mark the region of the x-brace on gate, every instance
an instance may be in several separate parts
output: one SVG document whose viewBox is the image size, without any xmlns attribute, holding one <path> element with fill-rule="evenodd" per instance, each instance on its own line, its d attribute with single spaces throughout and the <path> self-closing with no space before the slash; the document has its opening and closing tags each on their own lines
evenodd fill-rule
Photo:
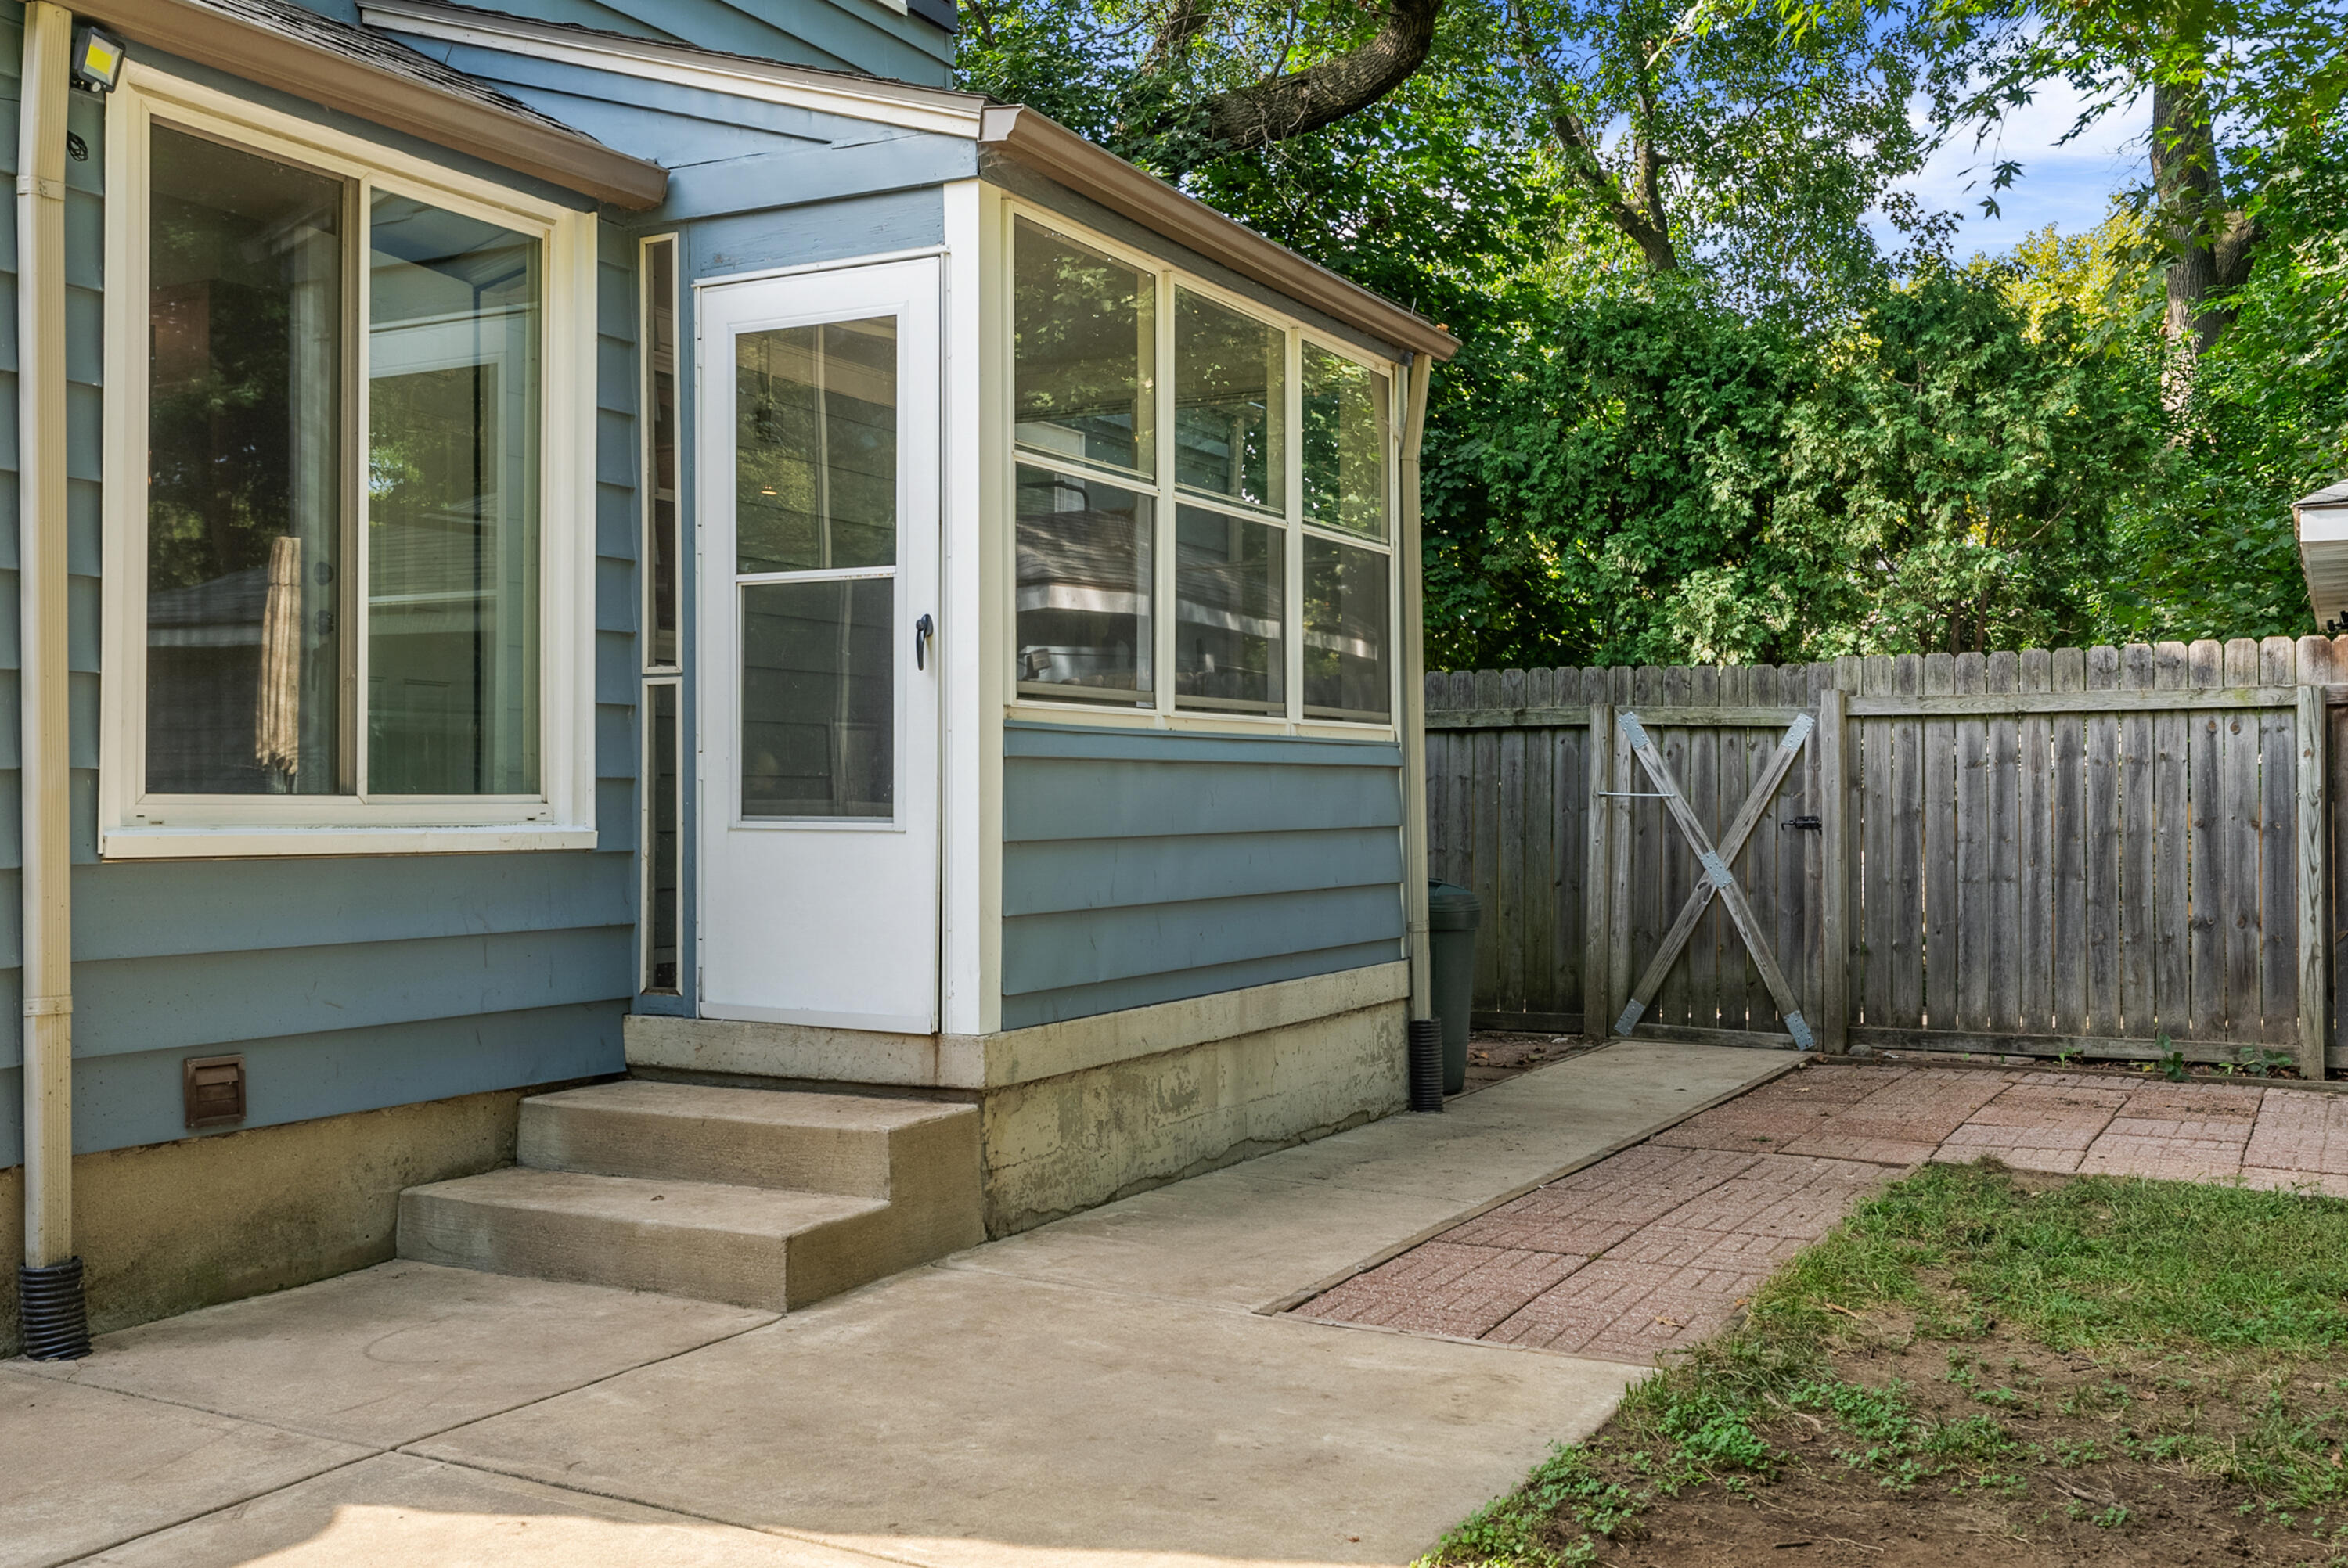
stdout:
<svg viewBox="0 0 2348 1568">
<path fill-rule="evenodd" d="M 1703 875 L 1650 964 L 1643 973 L 1614 1028 L 1614 1034 L 1629 1037 L 1715 896 L 1719 896 L 1744 941 L 1797 1048 L 1815 1050 L 1815 1038 L 1762 930 L 1746 894 L 1730 868 L 1817 723 L 1813 714 L 1797 716 L 1716 849 L 1685 799 L 1635 712 L 1625 711 L 1617 719 L 1623 735 L 1697 856 Z"/>
</svg>

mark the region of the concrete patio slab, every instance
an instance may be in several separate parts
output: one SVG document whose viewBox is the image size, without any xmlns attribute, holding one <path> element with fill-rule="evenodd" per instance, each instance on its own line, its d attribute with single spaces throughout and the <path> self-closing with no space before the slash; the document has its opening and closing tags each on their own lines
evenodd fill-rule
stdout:
<svg viewBox="0 0 2348 1568">
<path fill-rule="evenodd" d="M 1202 1175 L 951 1257 L 942 1266 L 1251 1310 L 1334 1276 L 1393 1245 L 1455 1218 L 1462 1206 L 1457 1200 L 1374 1188 L 1348 1190 L 1343 1204 L 1329 1203 L 1326 1184 L 1261 1175 L 1249 1164 Z"/>
<path fill-rule="evenodd" d="M 26 1501 L 0 1488 L 0 1568 L 106 1551 L 109 1563 L 619 1563 L 839 1568 L 878 1559 L 952 1568 L 1224 1568 L 1409 1563 L 1468 1511 L 1515 1483 L 1554 1441 L 1594 1430 L 1641 1370 L 1619 1362 L 1321 1324 L 1260 1311 L 1791 1067 L 1780 1053 L 1637 1041 L 1583 1053 L 1468 1096 L 1440 1116 L 1404 1116 L 1156 1191 L 901 1275 L 782 1318 L 668 1298 L 403 1263 L 110 1336 L 78 1367 L 7 1369 L 0 1389 L 62 1410 L 7 1424 L 0 1473 L 45 1477 Z M 1696 1153 L 1720 1181 L 1752 1162 Z M 1555 1273 L 1544 1254 L 1517 1260 L 1529 1279 Z M 1769 1203 L 1799 1206 L 1800 1186 L 1781 1183 Z"/>
<path fill-rule="evenodd" d="M 917 1270 L 712 1348 L 424 1441 L 417 1452 L 941 1568 L 992 1568 L 1064 1552 L 1092 1561 L 1407 1563 L 1478 1502 L 1514 1484 L 1551 1442 L 1594 1430 L 1637 1372 L 1622 1366 L 1341 1328 L 1123 1293 L 1044 1284 L 968 1268 Z"/>
<path fill-rule="evenodd" d="M 263 1561 L 273 1568 L 383 1568 L 394 1564 L 496 1564 L 498 1568 L 633 1568 L 654 1563 L 668 1568 L 878 1568 L 878 1560 L 808 1542 L 685 1518 L 634 1504 L 396 1454 L 379 1456 L 87 1558 L 88 1568 L 232 1568 Z"/>
<path fill-rule="evenodd" d="M 191 1517 L 251 1499 L 366 1457 L 366 1450 L 254 1423 L 20 1372 L 18 1363 L 0 1369 L 0 1568 L 45 1568 Z"/>
<path fill-rule="evenodd" d="M 561 1392 L 774 1321 L 775 1314 L 599 1286 L 566 1285 L 398 1260 L 292 1291 L 216 1307 L 102 1337 L 92 1357 L 77 1362 L 12 1364 L 29 1375 L 133 1394 L 267 1423 L 282 1430 L 382 1449 Z"/>
</svg>

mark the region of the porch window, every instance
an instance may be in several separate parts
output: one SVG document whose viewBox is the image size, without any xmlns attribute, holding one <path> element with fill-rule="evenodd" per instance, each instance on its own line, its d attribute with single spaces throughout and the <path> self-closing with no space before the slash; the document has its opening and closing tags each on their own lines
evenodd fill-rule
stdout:
<svg viewBox="0 0 2348 1568">
<path fill-rule="evenodd" d="M 577 487 L 548 448 L 551 431 L 573 452 L 588 395 L 576 385 L 576 290 L 557 287 L 557 249 L 575 259 L 577 224 L 378 168 L 363 144 L 291 124 L 280 130 L 245 105 L 232 122 L 215 118 L 215 94 L 149 73 L 113 106 L 117 157 L 108 231 L 108 728 L 101 763 L 102 850 L 112 856 L 494 846 L 469 829 L 559 829 L 549 842 L 582 840 L 592 783 L 572 646 L 551 646 L 584 626 L 568 538 L 549 551 L 550 521 Z"/>
<path fill-rule="evenodd" d="M 1391 724 L 1394 709 L 1393 434 L 1388 372 L 1244 297 L 1021 212 L 1011 220 L 1016 687 L 1019 701 L 1106 705 L 1248 723 Z"/>
</svg>

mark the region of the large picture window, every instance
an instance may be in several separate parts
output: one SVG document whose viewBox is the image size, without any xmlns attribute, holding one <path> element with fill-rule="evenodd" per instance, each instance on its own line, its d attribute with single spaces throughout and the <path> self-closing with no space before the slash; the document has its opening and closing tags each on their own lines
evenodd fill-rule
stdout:
<svg viewBox="0 0 2348 1568">
<path fill-rule="evenodd" d="M 1241 721 L 1390 725 L 1394 712 L 1393 436 L 1388 372 L 1251 302 L 1224 296 L 1206 282 L 1023 215 L 1012 219 L 1015 687 L 1019 700 L 1207 715 Z"/>
<path fill-rule="evenodd" d="M 113 102 L 109 129 L 107 743 L 101 767 L 103 852 L 115 855 L 484 847 L 583 841 L 592 775 L 573 672 L 588 616 L 575 548 L 557 526 L 576 493 L 549 443 L 576 451 L 586 409 L 578 383 L 578 219 L 415 178 L 390 155 L 148 73 Z"/>
</svg>

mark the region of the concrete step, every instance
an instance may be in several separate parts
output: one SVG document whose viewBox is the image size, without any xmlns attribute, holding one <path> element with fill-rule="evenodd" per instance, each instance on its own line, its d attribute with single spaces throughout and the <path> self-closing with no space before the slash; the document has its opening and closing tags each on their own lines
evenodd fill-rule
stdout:
<svg viewBox="0 0 2348 1568">
<path fill-rule="evenodd" d="M 615 1175 L 654 1176 L 891 1199 L 926 1165 L 955 1166 L 967 1155 L 970 1185 L 976 1192 L 977 1117 L 974 1106 L 913 1100 L 716 1087 L 632 1079 L 533 1097 L 521 1106 L 518 1160 L 526 1166 Z"/>
<path fill-rule="evenodd" d="M 966 1104 L 625 1081 L 535 1097 L 521 1104 L 518 1167 L 411 1189 L 401 1195 L 397 1247 L 404 1257 L 493 1272 L 622 1286 L 783 1311 L 983 1241 L 978 1111 Z"/>
<path fill-rule="evenodd" d="M 491 1272 L 633 1288 L 778 1311 L 800 1307 L 873 1276 L 857 1266 L 858 1242 L 889 1207 L 882 1200 L 724 1184 L 593 1175 L 516 1167 L 410 1189 L 401 1194 L 398 1232 L 403 1257 Z"/>
</svg>

